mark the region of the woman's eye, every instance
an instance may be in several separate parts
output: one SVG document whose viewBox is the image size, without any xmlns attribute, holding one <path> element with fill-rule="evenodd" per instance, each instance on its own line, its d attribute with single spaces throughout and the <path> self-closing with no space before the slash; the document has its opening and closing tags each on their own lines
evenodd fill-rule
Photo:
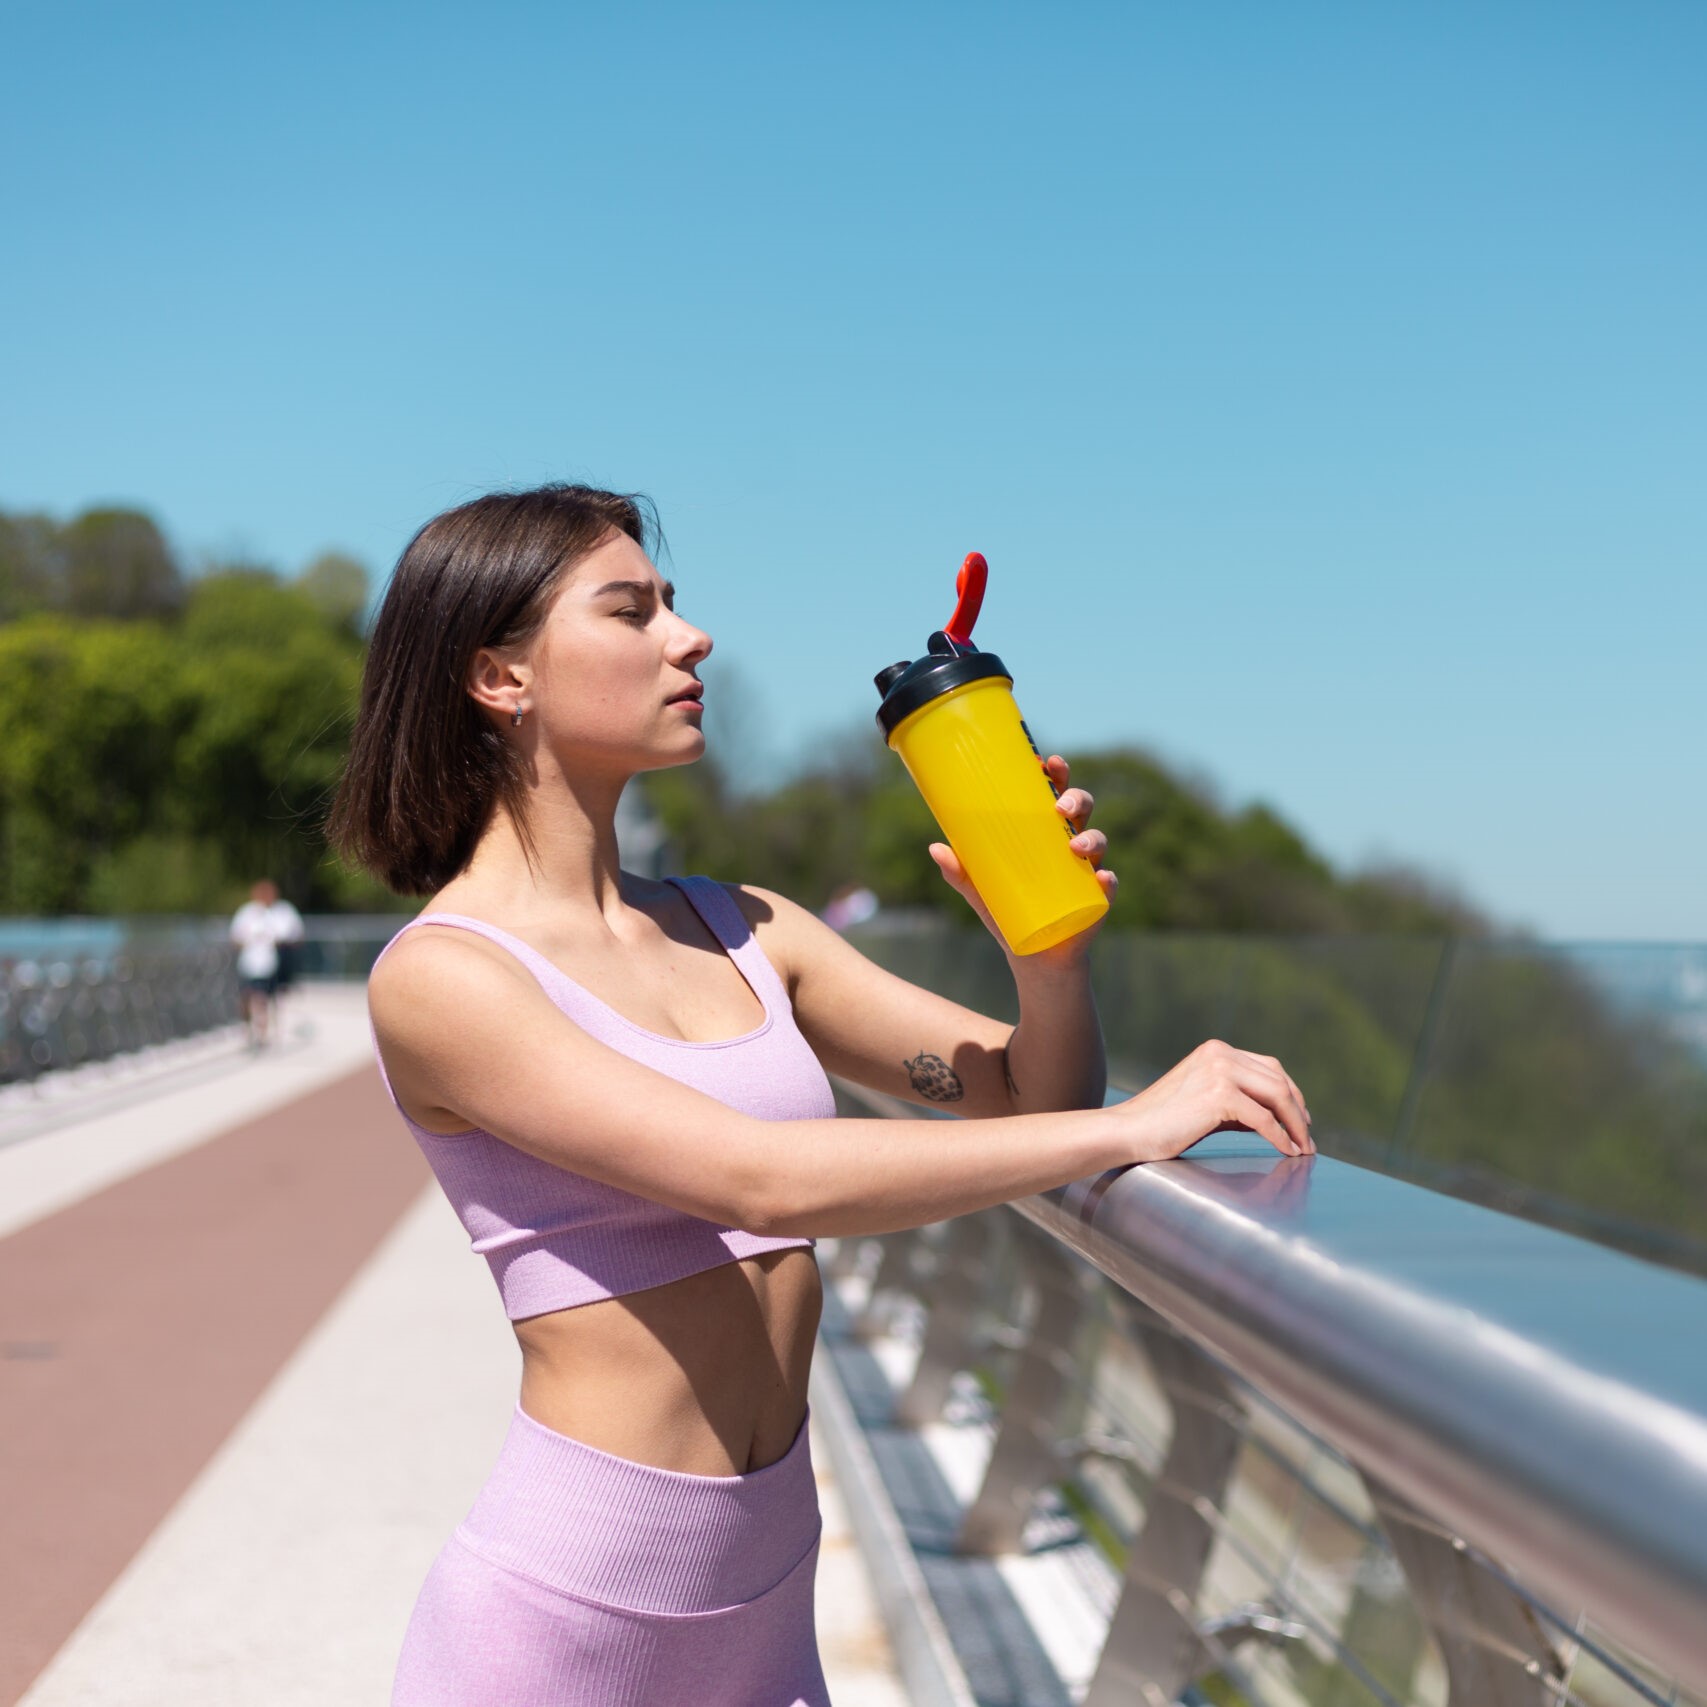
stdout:
<svg viewBox="0 0 1707 1707">
<path fill-rule="evenodd" d="M 617 614 L 626 619 L 643 619 L 645 613 L 633 608 L 629 608 L 621 611 Z"/>
</svg>

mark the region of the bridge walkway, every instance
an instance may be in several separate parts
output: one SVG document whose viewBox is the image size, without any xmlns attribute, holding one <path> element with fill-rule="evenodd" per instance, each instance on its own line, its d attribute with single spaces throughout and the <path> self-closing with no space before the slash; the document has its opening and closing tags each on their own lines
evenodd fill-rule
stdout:
<svg viewBox="0 0 1707 1707">
<path fill-rule="evenodd" d="M 0 1705 L 27 1707 L 354 1707 L 382 1701 L 417 1586 L 496 1455 L 514 1400 L 519 1363 L 484 1270 L 387 1103 L 370 1062 L 361 987 L 323 984 L 293 996 L 277 1047 L 252 1058 L 230 1032 L 0 1100 L 0 1560 Z M 821 1647 L 837 1707 L 900 1707 L 905 1699 L 827 1454 L 814 1442 L 826 1528 L 818 1585 Z"/>
</svg>

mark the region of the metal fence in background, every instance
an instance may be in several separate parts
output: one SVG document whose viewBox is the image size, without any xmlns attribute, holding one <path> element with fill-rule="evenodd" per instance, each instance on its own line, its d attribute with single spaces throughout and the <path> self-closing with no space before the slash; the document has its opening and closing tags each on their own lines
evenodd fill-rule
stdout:
<svg viewBox="0 0 1707 1707">
<path fill-rule="evenodd" d="M 0 1084 L 34 1080 L 46 1073 L 102 1061 L 235 1023 L 238 1016 L 234 958 L 228 947 L 213 945 L 97 957 L 0 960 Z"/>
<path fill-rule="evenodd" d="M 167 918 L 124 922 L 41 921 L 32 936 L 25 921 L 12 921 L 9 935 L 28 952 L 0 954 L 0 1085 L 38 1080 L 43 1074 L 105 1061 L 237 1024 L 239 1016 L 235 957 L 221 920 Z M 286 951 L 293 975 L 307 978 L 364 979 L 376 957 L 402 921 L 394 915 L 310 917 L 304 940 Z"/>
<path fill-rule="evenodd" d="M 365 980 L 379 954 L 409 915 L 382 914 L 378 915 L 316 915 L 305 920 L 306 937 L 297 949 L 296 969 L 302 977 Z"/>
</svg>

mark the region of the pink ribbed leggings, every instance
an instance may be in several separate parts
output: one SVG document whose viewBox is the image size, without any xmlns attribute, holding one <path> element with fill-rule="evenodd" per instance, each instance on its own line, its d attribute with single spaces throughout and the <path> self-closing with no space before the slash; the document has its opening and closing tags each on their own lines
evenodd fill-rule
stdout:
<svg viewBox="0 0 1707 1707">
<path fill-rule="evenodd" d="M 663 1470 L 609 1455 L 547 1429 L 517 1408 L 499 1459 L 471 1512 L 432 1566 L 409 1624 L 393 1688 L 394 1707 L 830 1707 L 816 1647 L 813 1598 L 819 1519 L 806 1423 L 783 1459 L 743 1476 L 713 1477 Z"/>
</svg>

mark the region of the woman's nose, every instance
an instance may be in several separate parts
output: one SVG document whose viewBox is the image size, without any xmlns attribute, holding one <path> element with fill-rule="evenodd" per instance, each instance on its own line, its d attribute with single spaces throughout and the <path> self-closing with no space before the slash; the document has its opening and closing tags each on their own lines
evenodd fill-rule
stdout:
<svg viewBox="0 0 1707 1707">
<path fill-rule="evenodd" d="M 678 633 L 672 649 L 672 661 L 684 663 L 700 661 L 713 651 L 713 640 L 707 632 L 678 617 Z"/>
</svg>

